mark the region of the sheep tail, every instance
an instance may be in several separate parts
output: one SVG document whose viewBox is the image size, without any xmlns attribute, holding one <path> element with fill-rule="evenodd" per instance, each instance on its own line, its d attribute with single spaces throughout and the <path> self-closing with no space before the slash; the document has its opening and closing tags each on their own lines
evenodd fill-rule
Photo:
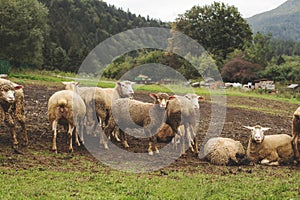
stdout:
<svg viewBox="0 0 300 200">
<path fill-rule="evenodd" d="M 66 110 L 68 106 L 68 101 L 65 99 L 59 99 L 57 102 L 57 108 L 58 108 L 60 112 L 62 112 L 66 111 Z"/>
</svg>

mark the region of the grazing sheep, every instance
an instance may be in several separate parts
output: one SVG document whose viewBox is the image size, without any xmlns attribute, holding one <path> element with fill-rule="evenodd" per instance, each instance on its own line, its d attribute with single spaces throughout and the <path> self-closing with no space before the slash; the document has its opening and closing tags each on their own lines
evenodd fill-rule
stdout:
<svg viewBox="0 0 300 200">
<path fill-rule="evenodd" d="M 22 86 L 5 79 L 0 78 L 0 112 L 2 112 L 2 118 L 4 119 L 5 123 L 9 128 L 13 139 L 13 147 L 14 149 L 18 149 L 17 133 L 16 134 L 15 120 L 20 123 L 22 129 L 23 141 L 25 146 L 29 145 L 28 144 L 28 139 L 27 132 L 25 124 L 25 111 L 24 94 L 22 88 L 24 87 Z"/>
<path fill-rule="evenodd" d="M 184 127 L 183 125 L 179 126 L 178 130 L 178 134 L 176 134 L 168 124 L 164 123 L 163 123 L 161 127 L 159 129 L 157 134 L 157 138 L 158 142 L 170 143 L 169 142 L 171 141 L 173 145 L 174 148 L 177 149 L 177 144 L 181 142 L 180 141 L 182 134 L 184 131 Z"/>
<path fill-rule="evenodd" d="M 166 109 L 166 124 L 168 124 L 172 129 L 174 133 L 178 134 L 178 129 L 180 125 L 184 125 L 184 132 L 182 132 L 181 147 L 181 153 L 185 155 L 185 138 L 187 138 L 187 141 L 189 146 L 193 152 L 198 153 L 198 145 L 197 141 L 195 137 L 196 136 L 195 132 L 197 113 L 194 106 L 192 102 L 185 97 L 179 96 L 171 96 L 169 99 Z M 192 140 L 191 135 L 191 134 L 194 136 L 194 140 Z"/>
<path fill-rule="evenodd" d="M 52 150 L 57 153 L 56 139 L 57 135 L 57 125 L 60 124 L 64 125 L 64 127 L 68 126 L 69 147 L 69 151 L 73 153 L 72 139 L 72 135 L 75 131 L 75 137 L 77 145 L 80 146 L 78 138 L 78 132 L 80 132 L 82 137 L 83 127 L 83 122 L 86 112 L 86 107 L 83 100 L 78 94 L 73 91 L 67 90 L 63 90 L 54 93 L 48 100 L 48 115 L 51 126 L 52 126 L 53 134 Z"/>
<path fill-rule="evenodd" d="M 150 96 L 154 101 L 154 103 L 145 103 L 140 101 L 129 99 L 120 99 L 113 101 L 112 112 L 109 119 L 108 124 L 105 128 L 105 134 L 108 135 L 113 131 L 115 127 L 118 127 L 123 145 L 126 147 L 128 146 L 125 136 L 124 130 L 127 128 L 142 128 L 146 136 L 149 137 L 149 144 L 148 151 L 149 155 L 153 155 L 153 148 L 158 154 L 159 152 L 156 144 L 157 140 L 157 135 L 155 135 L 158 129 L 161 125 L 164 119 L 165 115 L 165 109 L 169 95 L 165 93 L 159 93 L 157 94 L 151 93 Z"/>
<path fill-rule="evenodd" d="M 213 164 L 220 165 L 234 165 L 241 164 L 241 163 L 245 156 L 245 151 L 241 143 L 232 139 L 228 138 L 218 137 L 214 137 L 216 138 L 210 138 L 204 146 L 204 158 L 206 159 Z"/>
<path fill-rule="evenodd" d="M 246 128 L 251 130 L 251 134 L 249 140 L 247 150 L 247 156 L 249 160 L 255 163 L 259 163 L 269 165 L 278 165 L 284 163 L 289 163 L 293 161 L 294 155 L 292 145 L 292 137 L 286 134 L 268 135 L 264 136 L 264 132 L 271 128 L 265 128 L 258 125 L 253 127 L 247 126 L 243 126 Z"/>
<path fill-rule="evenodd" d="M 292 142 L 293 148 L 295 159 L 298 162 L 300 162 L 299 146 L 300 128 L 300 108 L 299 106 L 295 112 L 294 112 L 292 124 L 292 138 L 293 136 Z"/>
</svg>

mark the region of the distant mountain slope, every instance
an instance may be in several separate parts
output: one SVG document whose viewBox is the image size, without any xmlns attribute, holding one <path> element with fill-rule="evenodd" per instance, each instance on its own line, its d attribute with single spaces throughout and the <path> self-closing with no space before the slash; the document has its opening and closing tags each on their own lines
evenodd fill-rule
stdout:
<svg viewBox="0 0 300 200">
<path fill-rule="evenodd" d="M 49 12 L 48 18 L 49 32 L 45 42 L 44 54 L 45 66 L 49 66 L 64 71 L 77 71 L 81 63 L 91 50 L 104 40 L 115 34 L 131 29 L 139 27 L 162 27 L 166 25 L 160 21 L 155 20 L 148 17 L 146 18 L 124 11 L 99 0 L 38 0 L 48 8 Z"/>
<path fill-rule="evenodd" d="M 265 33 L 272 33 L 274 38 L 286 40 L 291 39 L 291 40 L 300 41 L 300 0 L 288 0 L 277 8 L 270 11 L 259 14 L 247 19 L 246 19 L 252 28 L 254 33 L 258 32 Z"/>
</svg>

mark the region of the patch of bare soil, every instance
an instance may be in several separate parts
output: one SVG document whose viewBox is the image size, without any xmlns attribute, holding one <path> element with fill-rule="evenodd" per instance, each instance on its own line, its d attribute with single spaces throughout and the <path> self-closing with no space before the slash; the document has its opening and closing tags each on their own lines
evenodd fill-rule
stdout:
<svg viewBox="0 0 300 200">
<path fill-rule="evenodd" d="M 8 128 L 2 122 L 0 125 L 0 167 L 5 168 L 26 169 L 34 167 L 43 170 L 49 169 L 58 170 L 83 170 L 92 169 L 102 163 L 94 158 L 84 146 L 77 147 L 74 143 L 74 153 L 68 153 L 67 140 L 66 134 L 58 134 L 57 142 L 58 150 L 57 156 L 51 151 L 52 137 L 51 127 L 48 121 L 47 114 L 47 103 L 50 96 L 56 91 L 63 89 L 63 86 L 48 86 L 33 84 L 27 84 L 24 88 L 26 107 L 27 126 L 29 141 L 29 147 L 20 147 L 21 154 L 17 154 L 11 149 L 12 143 Z M 293 111 L 298 107 L 298 105 L 275 101 L 243 97 L 227 97 L 228 105 L 238 105 L 240 101 L 257 108 L 266 108 L 270 110 L 282 110 L 286 111 L 277 114 L 242 108 L 232 106 L 227 107 L 225 122 L 220 136 L 232 138 L 241 142 L 246 149 L 249 136 L 249 132 L 242 126 L 253 126 L 258 124 L 262 126 L 273 128 L 265 134 L 278 134 L 282 133 L 291 134 L 291 124 Z M 247 165 L 230 167 L 214 166 L 205 161 L 200 159 L 188 150 L 186 155 L 179 158 L 166 168 L 161 170 L 162 174 L 166 170 L 172 170 L 176 171 L 181 170 L 192 172 L 201 170 L 206 173 L 216 173 L 221 174 L 245 172 L 251 173 L 254 166 Z M 211 108 L 212 104 L 209 102 L 203 102 L 200 106 L 200 116 L 199 129 L 197 138 L 201 147 L 207 134 L 211 120 Z M 128 151 L 133 152 L 147 152 L 147 146 L 148 144 L 146 139 L 137 139 L 128 135 L 128 142 L 130 146 Z M 147 93 L 138 91 L 135 95 L 135 99 L 151 103 L 151 99 Z M 91 139 L 97 147 L 99 139 L 96 137 Z M 299 166 L 283 166 L 292 169 L 299 170 Z M 89 161 L 93 165 L 84 165 L 85 161 Z M 99 147 L 99 151 L 106 151 L 103 148 Z M 121 143 L 114 143 L 119 147 L 121 147 Z M 214 129 L 210 129 L 212 136 Z M 60 133 L 65 132 L 61 128 Z M 167 144 L 159 144 L 163 146 Z"/>
</svg>

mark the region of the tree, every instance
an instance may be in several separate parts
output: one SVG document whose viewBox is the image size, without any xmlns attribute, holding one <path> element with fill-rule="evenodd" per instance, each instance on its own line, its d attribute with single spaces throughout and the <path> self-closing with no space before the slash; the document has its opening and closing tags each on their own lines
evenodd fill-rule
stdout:
<svg viewBox="0 0 300 200">
<path fill-rule="evenodd" d="M 174 29 L 182 32 L 194 39 L 199 43 L 204 46 L 209 53 L 213 54 L 219 66 L 221 66 L 223 60 L 225 60 L 228 54 L 236 49 L 243 49 L 244 45 L 246 41 L 251 41 L 252 37 L 252 33 L 250 27 L 246 21 L 246 20 L 242 18 L 236 7 L 232 6 L 225 5 L 224 3 L 218 3 L 216 2 L 211 5 L 202 7 L 198 6 L 194 6 L 193 8 L 182 15 L 179 16 L 173 24 L 172 27 Z"/>
<path fill-rule="evenodd" d="M 221 75 L 224 81 L 246 83 L 254 80 L 258 78 L 257 72 L 262 68 L 259 64 L 254 64 L 243 59 L 239 56 L 236 57 L 229 62 L 225 64 L 223 68 L 221 70 Z"/>
<path fill-rule="evenodd" d="M 1 44 L 0 59 L 8 60 L 15 65 L 19 65 L 23 63 L 39 65 L 43 63 L 43 58 L 42 51 L 44 38 L 47 28 L 47 18 L 48 10 L 41 4 L 36 0 L 25 0 L 21 1 L 15 0 L 0 0 L 0 5 L 1 9 L 0 16 L 0 32 Z"/>
<path fill-rule="evenodd" d="M 270 34 L 266 35 L 260 34 L 262 33 L 257 33 L 256 36 L 255 34 L 251 43 L 246 44 L 244 59 L 250 62 L 259 64 L 260 65 L 264 67 L 266 67 L 268 63 L 272 58 L 273 57 L 273 53 L 271 50 L 270 43 L 272 35 Z"/>
</svg>

